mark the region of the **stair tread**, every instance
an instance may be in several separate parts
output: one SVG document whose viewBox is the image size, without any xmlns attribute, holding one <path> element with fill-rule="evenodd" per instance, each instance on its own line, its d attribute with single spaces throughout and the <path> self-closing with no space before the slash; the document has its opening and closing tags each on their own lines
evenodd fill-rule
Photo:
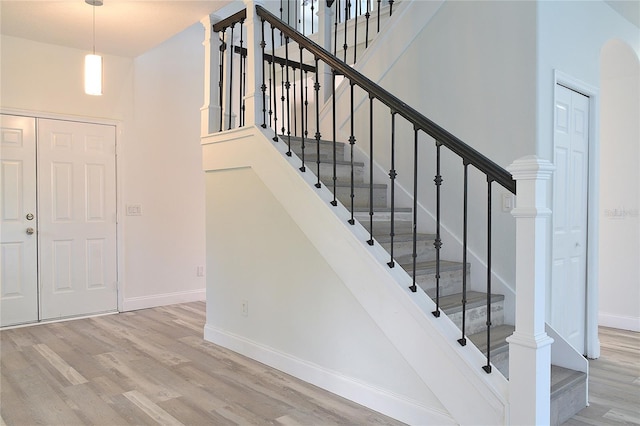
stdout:
<svg viewBox="0 0 640 426">
<path fill-rule="evenodd" d="M 436 272 L 436 261 L 434 260 L 432 261 L 428 261 L 416 262 L 416 274 L 431 274 Z M 444 260 L 440 260 L 440 272 L 445 272 L 459 270 L 463 270 L 463 265 L 461 262 L 457 262 Z M 408 261 L 409 262 L 400 262 L 401 266 L 406 270 L 411 271 L 413 270 L 412 262 Z"/>
<path fill-rule="evenodd" d="M 400 243 L 405 242 L 412 241 L 413 237 L 413 233 L 397 233 L 394 237 L 394 243 Z M 377 235 L 374 232 L 374 237 L 380 244 L 389 243 L 391 240 L 391 236 L 388 234 L 383 234 Z M 435 239 L 435 234 L 417 233 L 416 237 L 417 241 L 426 241 Z"/>
<path fill-rule="evenodd" d="M 462 293 L 457 293 L 440 297 L 440 307 L 447 315 L 462 311 Z M 487 297 L 487 293 L 474 291 L 467 291 L 467 302 L 466 304 L 467 310 L 486 304 Z M 491 303 L 498 302 L 504 300 L 504 295 L 500 294 L 491 294 Z"/>
<path fill-rule="evenodd" d="M 412 208 L 408 207 L 395 207 L 394 209 L 395 213 L 410 213 L 412 212 Z M 374 213 L 378 212 L 382 213 L 384 212 L 388 213 L 392 212 L 390 207 L 374 207 Z M 354 213 L 367 213 L 369 212 L 369 208 L 367 207 L 357 207 L 354 209 Z M 374 218 L 375 220 L 375 216 L 374 214 Z"/>
<path fill-rule="evenodd" d="M 491 328 L 491 332 L 490 336 L 491 342 L 491 351 L 494 355 L 508 350 L 508 343 L 505 339 L 514 333 L 515 327 L 511 325 L 503 324 Z M 485 353 L 487 345 L 486 338 L 486 331 L 481 331 L 481 332 L 466 336 L 481 352 Z"/>
<path fill-rule="evenodd" d="M 306 138 L 305 136 L 305 143 L 316 143 L 315 135 L 314 137 L 307 136 Z M 333 141 L 326 140 L 324 139 L 320 139 L 320 144 L 323 145 L 333 145 Z M 290 138 L 293 141 L 299 142 L 303 139 L 302 138 L 301 136 L 297 136 L 291 135 Z M 346 146 L 347 144 L 343 142 L 337 141 L 336 142 L 336 146 Z M 283 139 L 286 142 L 289 137 L 288 135 L 279 135 L 279 137 Z"/>
<path fill-rule="evenodd" d="M 308 167 L 311 167 L 311 164 L 316 164 L 317 156 L 313 153 L 309 153 L 305 152 L 305 162 Z M 320 161 L 321 164 L 326 164 L 333 165 L 333 159 L 329 158 L 322 158 L 321 156 Z M 336 160 L 336 165 L 341 166 L 339 165 L 350 166 L 351 162 L 347 160 Z M 354 167 L 364 167 L 364 162 L 354 161 Z M 297 156 L 301 157 L 301 155 L 296 152 Z"/>
<path fill-rule="evenodd" d="M 569 369 L 555 365 L 551 365 L 551 397 L 557 396 L 564 391 L 570 389 L 576 384 L 586 380 L 586 373 Z"/>
<path fill-rule="evenodd" d="M 337 182 L 336 180 L 336 187 L 340 187 L 342 188 L 346 187 L 350 187 L 351 183 L 350 182 L 342 181 L 338 180 Z M 359 188 L 369 188 L 369 183 L 362 183 L 354 182 L 354 187 Z M 373 187 L 377 189 L 385 189 L 387 188 L 387 184 L 379 184 L 375 183 L 374 182 Z"/>
</svg>

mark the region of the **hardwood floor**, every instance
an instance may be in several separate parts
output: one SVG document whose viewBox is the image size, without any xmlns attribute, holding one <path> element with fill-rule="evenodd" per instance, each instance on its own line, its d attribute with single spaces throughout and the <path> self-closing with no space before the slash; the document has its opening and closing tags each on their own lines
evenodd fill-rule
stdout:
<svg viewBox="0 0 640 426">
<path fill-rule="evenodd" d="M 402 425 L 396 421 L 252 360 L 203 340 L 202 334 L 205 318 L 205 302 L 195 302 L 113 315 L 19 328 L 0 331 L 1 382 L 0 387 L 0 425 L 128 425 L 132 424 L 201 425 L 266 424 L 287 425 Z M 600 328 L 601 358 L 590 361 L 589 395 L 591 403 L 564 425 L 601 425 L 640 424 L 640 333 Z"/>
<path fill-rule="evenodd" d="M 585 425 L 640 425 L 640 333 L 600 327 L 599 332 L 599 337 L 601 344 L 601 358 L 589 361 L 590 370 L 589 381 L 589 397 L 590 405 L 563 424 L 572 426 Z"/>
<path fill-rule="evenodd" d="M 401 423 L 252 360 L 205 341 L 202 336 L 205 319 L 205 306 L 203 301 L 112 315 L 18 328 L 0 331 L 1 367 L 0 400 L 0 425 L 127 425 L 131 424 L 196 425 L 272 424 L 289 425 L 397 425 Z"/>
</svg>

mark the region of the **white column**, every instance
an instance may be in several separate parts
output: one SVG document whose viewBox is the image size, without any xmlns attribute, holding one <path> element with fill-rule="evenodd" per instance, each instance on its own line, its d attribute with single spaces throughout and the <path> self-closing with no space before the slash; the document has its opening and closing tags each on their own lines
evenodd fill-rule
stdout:
<svg viewBox="0 0 640 426">
<path fill-rule="evenodd" d="M 218 84 L 220 80 L 219 45 L 219 40 L 213 30 L 213 25 L 222 19 L 215 15 L 210 15 L 201 20 L 205 30 L 205 35 L 203 45 L 205 50 L 204 77 L 204 104 L 201 109 L 201 137 L 214 133 L 219 131 L 219 126 L 221 110 L 220 105 L 220 96 Z"/>
<path fill-rule="evenodd" d="M 545 295 L 547 271 L 547 223 L 551 213 L 547 206 L 547 185 L 554 169 L 552 164 L 535 156 L 528 156 L 516 160 L 507 168 L 512 174 L 517 183 L 517 193 L 516 208 L 511 211 L 516 220 L 516 308 L 515 331 L 507 340 L 509 344 L 509 370 L 510 424 L 519 425 L 541 425 L 550 423 L 550 381 L 551 347 L 553 340 L 545 333 Z"/>
<path fill-rule="evenodd" d="M 263 124 L 263 93 L 261 87 L 263 83 L 263 65 L 261 45 L 262 39 L 262 23 L 259 16 L 256 13 L 255 6 L 259 5 L 263 6 L 263 0 L 244 0 L 247 12 L 245 24 L 247 33 L 246 41 L 247 53 L 247 74 L 245 104 L 245 126 L 255 125 L 259 126 Z"/>
</svg>

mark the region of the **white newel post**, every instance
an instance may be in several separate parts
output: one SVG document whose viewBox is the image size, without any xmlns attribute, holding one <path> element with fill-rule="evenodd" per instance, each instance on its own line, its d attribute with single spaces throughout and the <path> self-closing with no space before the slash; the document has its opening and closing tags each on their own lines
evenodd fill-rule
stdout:
<svg viewBox="0 0 640 426">
<path fill-rule="evenodd" d="M 219 41 L 213 30 L 213 25 L 222 19 L 215 15 L 209 15 L 200 21 L 205 30 L 203 45 L 205 49 L 204 68 L 204 104 L 201 109 L 201 137 L 214 133 L 219 131 L 219 126 L 221 110 L 220 105 L 220 96 L 218 83 L 220 80 L 219 45 Z"/>
<path fill-rule="evenodd" d="M 547 271 L 547 222 L 552 212 L 547 208 L 547 185 L 554 169 L 552 164 L 535 156 L 526 156 L 515 161 L 507 168 L 512 174 L 517 183 L 517 196 L 516 207 L 511 211 L 516 220 L 516 307 L 515 332 L 507 339 L 509 343 L 509 369 L 510 425 L 544 425 L 550 423 L 550 372 L 552 339 L 545 333 L 545 295 Z"/>
<path fill-rule="evenodd" d="M 246 11 L 246 18 L 245 25 L 247 33 L 247 40 L 246 44 L 247 50 L 247 76 L 245 102 L 245 126 L 249 126 L 254 125 L 259 126 L 263 124 L 263 92 L 261 87 L 263 83 L 262 54 L 261 41 L 262 43 L 262 23 L 260 17 L 257 15 L 255 6 L 259 5 L 263 6 L 263 0 L 244 0 Z M 249 77 L 253 75 L 253 79 Z"/>
<path fill-rule="evenodd" d="M 327 4 L 325 0 L 320 0 L 318 8 L 318 43 L 326 50 L 332 53 L 332 33 L 331 28 L 333 21 L 333 11 Z M 331 69 L 327 64 L 322 61 L 319 61 L 319 67 L 321 99 L 322 103 L 326 102 L 332 94 L 332 74 Z"/>
</svg>

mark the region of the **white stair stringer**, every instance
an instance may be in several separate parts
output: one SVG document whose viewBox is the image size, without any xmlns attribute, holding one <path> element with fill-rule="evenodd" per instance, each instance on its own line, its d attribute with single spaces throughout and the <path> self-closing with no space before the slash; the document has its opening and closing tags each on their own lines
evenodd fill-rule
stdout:
<svg viewBox="0 0 640 426">
<path fill-rule="evenodd" d="M 473 344 L 462 347 L 458 344 L 459 330 L 447 317 L 435 318 L 431 313 L 436 307 L 422 290 L 414 294 L 408 289 L 412 279 L 400 268 L 387 268 L 388 254 L 381 245 L 367 246 L 368 233 L 360 224 L 348 226 L 349 212 L 342 206 L 333 207 L 328 203 L 334 198 L 327 187 L 315 188 L 315 176 L 311 173 L 299 173 L 299 160 L 295 155 L 287 158 L 285 143 L 271 141 L 272 134 L 257 127 L 248 127 L 203 137 L 203 168 L 210 172 L 251 168 L 322 258 L 338 276 L 340 281 L 386 338 L 438 401 L 428 398 L 413 404 L 414 411 L 406 409 L 409 398 L 387 398 L 383 404 L 372 396 L 382 385 L 364 383 L 350 372 L 340 371 L 339 362 L 333 366 L 317 365 L 317 361 L 304 359 L 279 346 L 278 340 L 269 340 L 270 336 L 260 335 L 260 341 L 241 325 L 226 325 L 228 319 L 219 319 L 216 312 L 210 311 L 209 302 L 226 296 L 217 290 L 220 279 L 233 279 L 231 275 L 217 276 L 215 271 L 225 262 L 207 260 L 207 323 L 204 338 L 218 343 L 366 406 L 408 423 L 504 424 L 508 422 L 508 383 L 501 374 L 486 374 L 481 367 L 486 361 L 483 355 Z M 384 359 L 377 362 L 375 353 L 368 353 L 361 363 L 375 369 L 385 364 Z M 402 390 L 391 386 L 376 395 L 402 395 Z M 357 391 L 343 385 L 345 376 L 362 385 Z M 286 260 L 278 257 L 279 253 L 264 253 L 286 268 Z M 207 226 L 207 246 L 211 241 L 208 221 Z M 296 318 L 291 321 L 304 323 L 307 318 Z M 236 258 L 234 267 L 243 267 Z M 252 259 L 247 259 L 246 267 L 250 267 Z M 312 289 L 321 293 L 322 287 Z M 235 225 L 224 223 L 224 228 Z M 340 312 L 328 312 L 334 316 Z"/>
</svg>

